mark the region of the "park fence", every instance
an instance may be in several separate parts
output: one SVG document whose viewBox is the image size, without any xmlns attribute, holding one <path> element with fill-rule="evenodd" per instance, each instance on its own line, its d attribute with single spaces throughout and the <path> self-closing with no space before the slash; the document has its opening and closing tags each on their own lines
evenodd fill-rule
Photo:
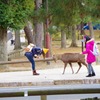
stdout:
<svg viewBox="0 0 100 100">
<path fill-rule="evenodd" d="M 77 84 L 79 85 L 61 85 L 51 86 L 47 86 L 43 87 L 45 86 L 41 86 L 25 87 L 19 87 L 13 88 L 15 87 L 11 88 L 0 88 L 0 98 L 11 97 L 20 97 L 35 96 L 39 96 L 41 97 L 40 100 L 47 100 L 47 95 L 56 95 L 67 94 L 65 95 L 74 94 L 94 94 L 99 93 L 100 95 L 100 84 L 79 84 L 81 85 Z M 91 99 L 94 100 L 96 99 Z M 83 100 L 85 100 L 84 98 Z M 97 98 L 96 100 L 98 100 Z"/>
</svg>

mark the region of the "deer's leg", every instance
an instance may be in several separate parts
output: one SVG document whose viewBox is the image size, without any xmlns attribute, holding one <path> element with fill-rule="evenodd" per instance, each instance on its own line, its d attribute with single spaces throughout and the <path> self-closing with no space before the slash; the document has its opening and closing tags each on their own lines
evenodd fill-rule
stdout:
<svg viewBox="0 0 100 100">
<path fill-rule="evenodd" d="M 73 66 L 72 68 L 72 63 L 69 63 L 70 66 L 72 70 L 72 75 L 74 73 Z"/>
<path fill-rule="evenodd" d="M 78 62 L 79 67 L 76 73 L 77 74 L 82 66 L 80 62 Z"/>
<path fill-rule="evenodd" d="M 86 62 L 82 62 L 82 64 L 86 66 L 87 69 L 87 63 Z"/>
<path fill-rule="evenodd" d="M 66 70 L 67 63 L 64 63 L 64 69 L 62 74 L 66 73 L 65 72 L 65 68 Z"/>
</svg>

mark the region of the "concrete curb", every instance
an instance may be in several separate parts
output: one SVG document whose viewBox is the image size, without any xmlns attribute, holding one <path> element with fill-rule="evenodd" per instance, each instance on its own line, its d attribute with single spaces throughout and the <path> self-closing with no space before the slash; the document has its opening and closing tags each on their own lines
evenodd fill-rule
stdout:
<svg viewBox="0 0 100 100">
<path fill-rule="evenodd" d="M 0 87 L 20 87 L 23 86 L 21 87 L 26 86 L 46 86 L 59 85 L 65 85 L 78 84 L 100 84 L 100 79 L 84 79 L 82 80 L 58 80 L 50 81 L 36 82 L 12 82 L 0 83 Z"/>
</svg>

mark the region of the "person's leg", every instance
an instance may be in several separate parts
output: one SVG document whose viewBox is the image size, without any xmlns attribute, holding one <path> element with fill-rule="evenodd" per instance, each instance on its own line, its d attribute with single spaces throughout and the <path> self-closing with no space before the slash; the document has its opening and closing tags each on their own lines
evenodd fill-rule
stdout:
<svg viewBox="0 0 100 100">
<path fill-rule="evenodd" d="M 91 64 L 88 64 L 88 75 L 85 77 L 91 77 Z"/>
<path fill-rule="evenodd" d="M 93 68 L 91 64 L 91 75 L 94 76 L 95 76 L 95 73 Z"/>
<path fill-rule="evenodd" d="M 34 75 L 38 75 L 40 74 L 36 72 L 35 67 L 35 62 L 32 55 L 28 53 L 25 54 L 25 55 L 31 63 L 32 65 L 33 76 Z"/>
</svg>

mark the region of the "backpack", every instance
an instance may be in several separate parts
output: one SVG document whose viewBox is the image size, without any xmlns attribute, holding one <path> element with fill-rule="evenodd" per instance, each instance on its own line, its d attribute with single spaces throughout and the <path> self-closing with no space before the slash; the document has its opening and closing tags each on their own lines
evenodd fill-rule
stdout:
<svg viewBox="0 0 100 100">
<path fill-rule="evenodd" d="M 99 56 L 99 50 L 95 42 L 93 46 L 93 51 L 92 52 L 94 56 Z"/>
</svg>

